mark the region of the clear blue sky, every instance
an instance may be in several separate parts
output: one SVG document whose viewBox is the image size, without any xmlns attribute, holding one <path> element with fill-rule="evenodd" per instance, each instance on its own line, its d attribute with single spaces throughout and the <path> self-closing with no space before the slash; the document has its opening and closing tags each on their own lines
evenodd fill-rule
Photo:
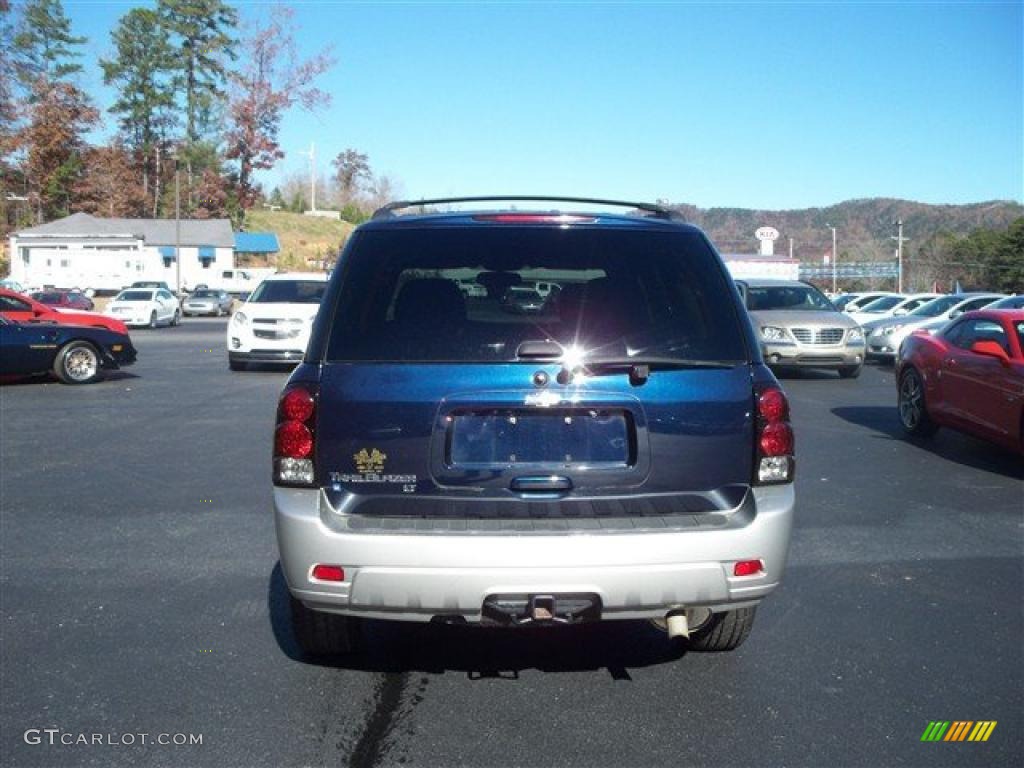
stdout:
<svg viewBox="0 0 1024 768">
<path fill-rule="evenodd" d="M 297 151 L 316 141 L 319 171 L 327 173 L 329 159 L 348 146 L 368 154 L 374 171 L 396 178 L 407 196 L 497 193 L 586 195 L 769 209 L 823 206 L 853 198 L 883 196 L 946 204 L 1024 198 L 1024 16 L 1021 0 L 954 2 L 617 3 L 579 2 L 434 3 L 320 2 L 294 2 L 301 49 L 312 52 L 332 43 L 338 64 L 320 83 L 333 97 L 332 107 L 320 114 L 289 113 L 281 138 L 288 157 L 262 180 L 270 188 L 280 174 L 299 172 L 309 164 Z M 109 32 L 121 15 L 139 3 L 64 0 L 75 33 L 88 35 L 90 57 L 109 54 Z M 93 59 L 82 81 L 104 109 L 110 102 Z M 267 3 L 238 3 L 244 20 L 266 12 Z"/>
</svg>

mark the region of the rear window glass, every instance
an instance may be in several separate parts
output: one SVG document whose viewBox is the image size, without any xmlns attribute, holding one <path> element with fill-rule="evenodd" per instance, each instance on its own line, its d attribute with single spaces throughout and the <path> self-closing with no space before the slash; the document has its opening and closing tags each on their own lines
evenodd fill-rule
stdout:
<svg viewBox="0 0 1024 768">
<path fill-rule="evenodd" d="M 596 228 L 440 228 L 361 232 L 344 258 L 342 284 L 328 341 L 328 361 L 456 361 L 473 362 L 516 361 L 520 345 L 528 341 L 550 341 L 596 356 L 617 356 L 738 361 L 746 359 L 745 344 L 730 287 L 712 250 L 697 233 L 608 230 Z"/>
<path fill-rule="evenodd" d="M 248 303 L 283 303 L 320 304 L 327 282 L 319 281 L 287 280 L 270 280 L 262 282 L 248 299 Z"/>
<path fill-rule="evenodd" d="M 904 296 L 890 296 L 877 299 L 863 306 L 860 311 L 871 313 L 881 312 L 894 307 L 904 301 Z"/>
<path fill-rule="evenodd" d="M 115 301 L 126 301 L 130 302 L 135 301 L 150 301 L 153 297 L 153 291 L 129 290 L 131 291 L 124 291 L 116 297 Z"/>
<path fill-rule="evenodd" d="M 1019 309 L 1024 308 L 1024 295 L 1016 295 L 1001 299 L 987 306 L 988 309 Z"/>
<path fill-rule="evenodd" d="M 911 313 L 916 316 L 936 317 L 950 309 L 963 300 L 963 297 L 958 295 L 949 295 L 934 299 L 920 306 Z"/>
</svg>

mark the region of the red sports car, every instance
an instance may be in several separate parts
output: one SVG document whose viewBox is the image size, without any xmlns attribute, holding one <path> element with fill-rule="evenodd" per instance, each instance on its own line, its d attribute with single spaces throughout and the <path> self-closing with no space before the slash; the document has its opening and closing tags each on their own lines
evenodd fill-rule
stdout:
<svg viewBox="0 0 1024 768">
<path fill-rule="evenodd" d="M 50 306 L 78 310 L 91 311 L 95 308 L 93 301 L 83 293 L 77 290 L 47 290 L 30 294 L 30 297 L 39 302 Z"/>
<path fill-rule="evenodd" d="M 910 435 L 929 436 L 940 426 L 947 426 L 1005 446 L 1024 455 L 1024 310 L 983 310 L 967 312 L 933 335 L 917 330 L 903 342 L 896 367 L 899 416 L 904 429 Z"/>
<path fill-rule="evenodd" d="M 38 302 L 24 295 L 0 287 L 0 315 L 19 322 L 93 326 L 100 327 L 119 333 L 126 334 L 128 329 L 122 321 L 97 313 L 80 311 L 64 310 Z"/>
</svg>

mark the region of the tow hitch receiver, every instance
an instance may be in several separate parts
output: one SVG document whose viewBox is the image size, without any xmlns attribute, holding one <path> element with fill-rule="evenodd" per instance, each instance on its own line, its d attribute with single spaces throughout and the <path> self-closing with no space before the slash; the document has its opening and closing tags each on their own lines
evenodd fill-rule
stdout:
<svg viewBox="0 0 1024 768">
<path fill-rule="evenodd" d="M 484 601 L 481 618 L 486 622 L 507 625 L 517 625 L 570 624 L 598 620 L 601 616 L 601 602 L 598 594 L 588 593 L 575 593 L 553 594 L 507 594 L 489 595 Z"/>
</svg>

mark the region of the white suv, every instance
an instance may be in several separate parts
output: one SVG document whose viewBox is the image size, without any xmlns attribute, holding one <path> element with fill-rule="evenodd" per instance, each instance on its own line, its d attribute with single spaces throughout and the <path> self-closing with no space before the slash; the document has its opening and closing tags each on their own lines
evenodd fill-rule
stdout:
<svg viewBox="0 0 1024 768">
<path fill-rule="evenodd" d="M 316 315 L 327 284 L 327 275 L 322 273 L 282 273 L 266 277 L 235 313 L 228 325 L 226 338 L 230 370 L 245 370 L 248 363 L 280 364 L 293 365 L 301 361 L 309 340 L 312 323 Z"/>
</svg>

